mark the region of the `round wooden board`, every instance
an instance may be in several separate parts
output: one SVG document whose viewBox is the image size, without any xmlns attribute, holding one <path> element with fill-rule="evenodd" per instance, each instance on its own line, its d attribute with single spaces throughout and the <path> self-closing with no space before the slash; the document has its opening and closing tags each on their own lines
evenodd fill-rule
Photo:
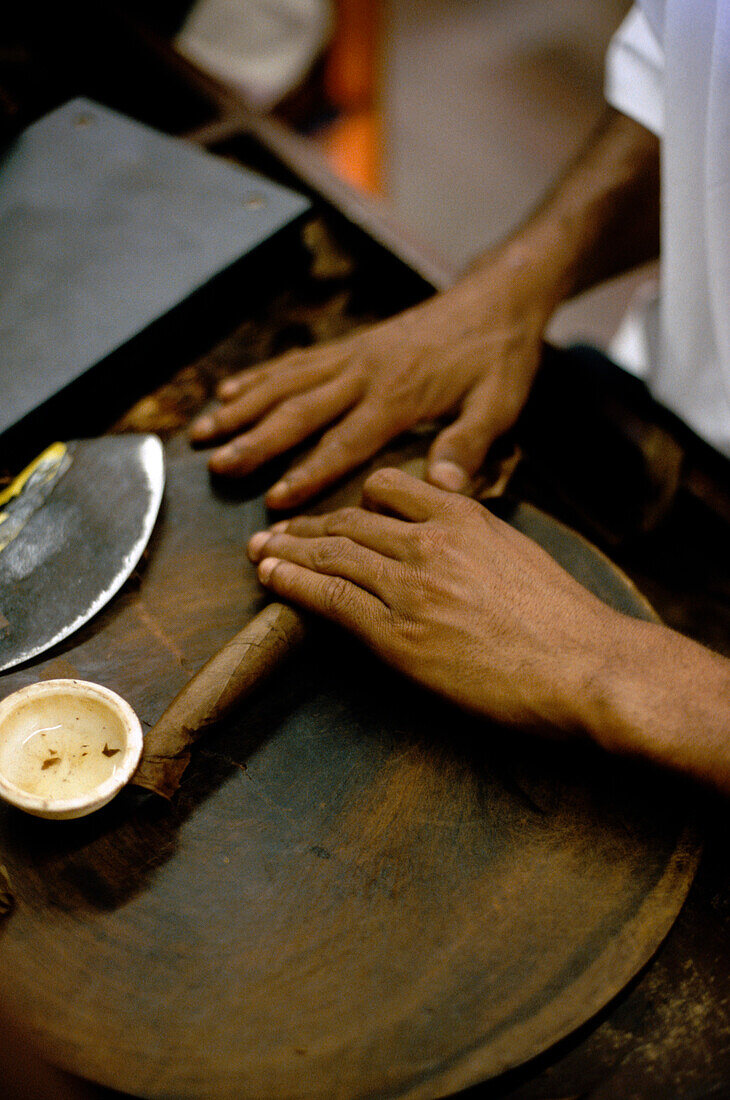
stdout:
<svg viewBox="0 0 730 1100">
<path fill-rule="evenodd" d="M 98 815 L 75 823 L 38 822 L 4 806 L 0 812 L 0 863 L 7 868 L 18 905 L 0 925 L 0 983 L 4 1000 L 38 1032 L 60 1065 L 96 1081 L 144 1097 L 350 1098 L 443 1096 L 525 1062 L 587 1020 L 618 992 L 652 954 L 675 918 L 692 879 L 698 852 L 672 783 L 649 770 L 610 759 L 589 748 L 534 741 L 471 719 L 407 684 L 346 638 L 322 627 L 226 727 L 202 742 L 173 805 L 130 789 Z M 241 551 L 247 536 L 266 521 L 261 499 L 227 499 L 211 492 L 203 457 L 177 439 L 169 446 L 166 503 L 143 575 L 59 654 L 0 679 L 1 694 L 69 667 L 124 694 L 149 726 L 188 677 L 261 606 L 262 596 Z M 642 599 L 606 559 L 567 529 L 523 505 L 511 518 L 600 596 L 631 614 L 650 616 Z"/>
</svg>

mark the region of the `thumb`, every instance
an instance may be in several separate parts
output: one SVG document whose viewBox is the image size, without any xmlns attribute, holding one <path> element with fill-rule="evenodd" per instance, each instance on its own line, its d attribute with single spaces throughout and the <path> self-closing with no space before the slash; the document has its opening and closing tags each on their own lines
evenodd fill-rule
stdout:
<svg viewBox="0 0 730 1100">
<path fill-rule="evenodd" d="M 508 418 L 495 407 L 494 395 L 490 386 L 470 393 L 457 420 L 439 434 L 430 448 L 426 469 L 427 480 L 440 488 L 457 492 L 465 491 L 471 478 L 481 466 L 490 447 L 497 438 L 511 426 Z"/>
</svg>

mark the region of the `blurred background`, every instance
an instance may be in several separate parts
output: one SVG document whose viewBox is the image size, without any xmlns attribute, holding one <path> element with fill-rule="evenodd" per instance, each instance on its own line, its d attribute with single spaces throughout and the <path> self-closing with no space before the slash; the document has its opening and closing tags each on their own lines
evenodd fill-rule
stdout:
<svg viewBox="0 0 730 1100">
<path fill-rule="evenodd" d="M 161 87 L 155 53 L 160 42 L 225 87 L 257 114 L 279 121 L 322 169 L 351 185 L 367 206 L 385 213 L 418 246 L 453 274 L 512 229 L 531 209 L 584 140 L 602 112 L 604 55 L 610 37 L 629 8 L 629 0 L 366 0 L 118 0 L 103 4 L 82 0 L 51 6 L 29 0 L 9 5 L 0 43 L 0 125 L 6 133 L 29 122 L 62 97 L 83 92 L 171 133 L 189 133 L 208 124 L 207 106 L 192 94 L 188 78 L 167 68 L 167 80 Z M 558 342 L 583 338 L 608 343 L 642 274 L 615 281 L 562 309 L 548 334 Z M 149 50 L 140 50 L 140 31 L 149 36 Z"/>
<path fill-rule="evenodd" d="M 578 150 L 602 112 L 604 56 L 608 41 L 628 10 L 629 0 L 372 0 L 282 0 L 278 4 L 278 67 L 282 70 L 283 39 L 299 36 L 301 73 L 290 63 L 293 86 L 276 98 L 246 54 L 245 33 L 261 42 L 267 36 L 251 11 L 273 8 L 266 0 L 200 0 L 177 26 L 177 46 L 185 55 L 231 83 L 258 109 L 268 110 L 304 136 L 335 174 L 383 205 L 410 236 L 449 269 L 459 271 L 482 250 L 502 238 L 531 210 L 564 165 Z M 585 338 L 608 343 L 641 276 L 633 275 L 602 288 L 565 307 L 552 324 L 551 337 L 559 341 Z M 269 22 L 270 60 L 277 67 L 276 31 Z M 235 42 L 236 9 L 242 41 Z"/>
</svg>

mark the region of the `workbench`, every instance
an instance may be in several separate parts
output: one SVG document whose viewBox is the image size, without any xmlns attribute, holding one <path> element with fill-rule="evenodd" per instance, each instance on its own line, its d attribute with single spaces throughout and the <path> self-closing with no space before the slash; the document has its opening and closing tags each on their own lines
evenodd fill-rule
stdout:
<svg viewBox="0 0 730 1100">
<path fill-rule="evenodd" d="M 231 270 L 114 357 L 102 401 L 80 388 L 53 407 L 53 419 L 63 418 L 66 436 L 125 430 L 157 432 L 167 443 L 180 484 L 193 478 L 183 431 L 224 375 L 293 347 L 327 340 L 412 305 L 447 284 L 449 276 L 402 235 L 385 214 L 332 178 L 301 140 L 273 120 L 251 116 L 239 101 L 178 59 L 161 40 L 127 20 L 98 15 L 100 41 L 114 35 L 113 65 L 82 64 L 25 84 L 24 111 L 47 110 L 75 94 L 91 96 L 168 131 L 181 134 L 309 196 L 312 215 L 259 256 L 255 280 L 245 266 Z M 532 1061 L 464 1092 L 478 1100 L 566 1100 L 570 1098 L 721 1097 L 730 1090 L 730 969 L 727 964 L 730 926 L 727 803 L 680 781 L 672 789 L 676 812 L 704 845 L 699 869 L 681 913 L 653 958 L 601 1011 Z M 619 474 L 607 481 L 590 446 L 594 427 L 561 402 L 561 356 L 545 375 L 555 406 L 564 408 L 563 422 L 548 429 L 534 409 L 510 444 L 520 448 L 508 493 L 567 523 L 608 554 L 669 625 L 730 656 L 730 530 L 726 468 L 702 452 L 690 486 L 678 484 L 657 509 L 652 479 L 667 472 L 646 459 L 646 426 L 632 404 L 633 390 L 610 378 L 597 383 L 596 409 L 611 407 L 611 426 L 636 418 L 637 430 L 621 436 L 628 463 L 639 462 L 630 494 L 623 494 Z M 96 904 L 113 907 L 136 893 L 175 840 L 161 817 L 155 826 L 160 849 L 142 872 L 125 864 L 93 881 L 75 845 L 61 842 L 55 856 L 65 868 L 67 896 L 55 900 L 63 911 L 84 906 L 96 890 Z M 168 657 L 173 673 L 159 671 L 159 699 L 150 704 L 151 711 L 241 624 L 241 613 L 232 601 L 219 613 L 186 590 L 179 618 L 202 616 L 213 624 L 204 636 L 190 627 L 191 648 Z M 246 766 L 224 735 L 208 752 L 207 773 L 198 772 L 176 812 L 185 820 L 234 765 L 245 776 Z M 46 409 L 0 450 L 5 472 L 43 442 L 51 414 Z M 121 595 L 127 610 L 156 567 L 154 539 L 148 559 Z M 43 675 L 75 671 L 79 659 L 68 646 L 45 661 Z M 312 671 L 311 663 L 294 675 L 295 689 L 279 683 L 278 707 L 283 711 Z M 247 483 L 244 495 L 254 500 L 274 475 L 269 469 Z M 31 844 L 41 862 L 55 857 L 42 849 L 50 834 L 39 827 Z M 234 582 L 250 607 L 256 583 L 249 578 Z M 217 500 L 240 500 L 241 490 L 216 486 Z M 211 564 L 200 557 L 193 568 L 230 569 L 230 558 Z M 186 533 L 181 526 L 177 551 L 182 576 Z M 255 738 L 264 728 L 260 701 L 254 711 Z M 232 521 L 225 537 L 233 547 L 237 529 Z M 134 634 L 123 659 L 134 662 Z M 312 850 L 321 861 L 331 854 L 314 844 Z M 155 626 L 138 620 L 139 637 Z M 638 778 L 631 797 L 642 797 Z M 90 626 L 80 641 L 90 644 Z"/>
</svg>

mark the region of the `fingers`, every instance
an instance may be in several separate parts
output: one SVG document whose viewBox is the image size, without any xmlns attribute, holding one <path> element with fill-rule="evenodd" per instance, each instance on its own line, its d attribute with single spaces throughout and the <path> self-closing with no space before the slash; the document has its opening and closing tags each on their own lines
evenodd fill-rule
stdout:
<svg viewBox="0 0 730 1100">
<path fill-rule="evenodd" d="M 499 436 L 510 427 L 513 419 L 505 410 L 504 394 L 498 397 L 490 380 L 470 393 L 464 402 L 460 416 L 450 426 L 440 433 L 430 448 L 427 465 L 427 476 L 430 482 L 444 489 L 461 492 L 467 488 L 470 478 L 481 466 L 490 447 Z"/>
<path fill-rule="evenodd" d="M 398 417 L 398 411 L 373 398 L 366 398 L 338 424 L 327 432 L 307 458 L 287 472 L 283 478 L 270 489 L 266 497 L 266 504 L 273 508 L 289 508 L 297 506 L 370 458 L 382 447 L 402 430 L 402 424 Z"/>
<path fill-rule="evenodd" d="M 271 375 L 272 369 L 276 369 L 277 364 L 283 369 L 289 356 L 285 356 L 280 359 L 274 360 L 267 364 L 256 367 L 250 367 L 237 374 L 224 379 L 216 388 L 216 395 L 219 400 L 226 402 L 234 400 L 253 386 L 266 381 Z M 297 353 L 290 353 L 290 355 L 297 355 Z"/>
<path fill-rule="evenodd" d="M 194 422 L 190 428 L 190 438 L 195 442 L 207 442 L 226 436 L 257 419 L 286 396 L 274 382 L 254 387 L 237 399 L 208 413 Z"/>
<path fill-rule="evenodd" d="M 363 488 L 363 502 L 365 506 L 377 510 L 386 510 L 413 522 L 424 522 L 434 517 L 446 514 L 452 511 L 454 506 L 454 498 L 452 494 L 441 490 L 395 468 L 385 468 L 377 471 L 368 478 Z"/>
<path fill-rule="evenodd" d="M 191 439 L 196 442 L 208 442 L 224 436 L 257 419 L 273 406 L 294 394 L 316 387 L 328 380 L 342 365 L 341 357 L 330 346 L 312 353 L 295 352 L 263 366 L 247 370 L 221 384 L 217 392 L 225 404 L 193 421 L 190 430 Z"/>
<path fill-rule="evenodd" d="M 344 374 L 316 388 L 288 399 L 280 404 L 253 428 L 212 453 L 209 460 L 211 471 L 221 474 L 243 476 L 278 455 L 293 447 L 348 410 L 360 395 L 360 381 L 355 374 Z"/>
<path fill-rule="evenodd" d="M 321 516 L 301 516 L 274 525 L 272 532 L 283 532 L 301 538 L 313 538 L 331 536 L 341 536 L 386 557 L 402 561 L 410 557 L 412 552 L 412 524 L 359 508 L 346 508 Z"/>
<path fill-rule="evenodd" d="M 369 592 L 343 577 L 320 574 L 295 563 L 266 556 L 258 566 L 259 580 L 276 594 L 328 619 L 346 628 L 365 640 L 369 640 L 382 629 L 382 624 L 387 620 L 388 612 L 384 604 Z"/>
<path fill-rule="evenodd" d="M 306 387 L 321 380 L 324 373 L 327 377 L 345 365 L 347 357 L 344 340 L 334 340 L 326 344 L 304 349 L 295 349 L 254 367 L 248 368 L 222 381 L 216 389 L 216 396 L 223 401 L 232 401 L 252 387 L 273 381 L 291 393 L 297 391 L 290 386 L 297 386 L 300 380 Z"/>
<path fill-rule="evenodd" d="M 397 566 L 393 559 L 385 557 L 342 536 L 333 536 L 302 538 L 283 532 L 263 532 L 253 536 L 248 545 L 249 558 L 254 562 L 273 557 L 300 565 L 319 574 L 340 577 L 355 584 L 371 593 L 387 604 L 394 585 Z"/>
</svg>

